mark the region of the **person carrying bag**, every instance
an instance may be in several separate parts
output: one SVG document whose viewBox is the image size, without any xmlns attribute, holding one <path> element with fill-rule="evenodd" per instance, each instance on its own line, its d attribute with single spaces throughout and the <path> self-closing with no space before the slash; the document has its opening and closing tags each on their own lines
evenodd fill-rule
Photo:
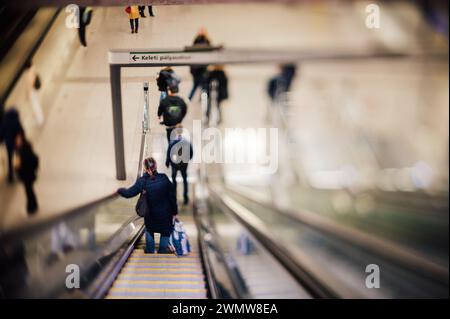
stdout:
<svg viewBox="0 0 450 319">
<path fill-rule="evenodd" d="M 140 217 L 143 214 L 145 226 L 145 234 L 146 242 L 145 253 L 155 253 L 155 247 L 154 234 L 157 233 L 161 234 L 158 253 L 171 253 L 168 249 L 170 235 L 173 230 L 173 217 L 178 214 L 178 208 L 174 191 L 173 186 L 166 174 L 157 172 L 157 165 L 155 160 L 151 157 L 144 159 L 145 173 L 136 180 L 135 184 L 128 188 L 121 188 L 116 192 L 126 198 L 131 198 L 140 194 L 140 198 L 136 206 L 136 211 Z"/>
</svg>

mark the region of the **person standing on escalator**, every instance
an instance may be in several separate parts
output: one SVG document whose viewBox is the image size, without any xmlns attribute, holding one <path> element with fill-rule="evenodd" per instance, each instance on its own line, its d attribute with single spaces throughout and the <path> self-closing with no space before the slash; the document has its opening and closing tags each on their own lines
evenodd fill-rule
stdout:
<svg viewBox="0 0 450 319">
<path fill-rule="evenodd" d="M 134 185 L 129 188 L 121 188 L 116 192 L 126 198 L 134 197 L 145 191 L 145 195 L 148 202 L 149 209 L 144 217 L 145 227 L 145 236 L 146 240 L 145 253 L 155 253 L 155 246 L 154 233 L 160 233 L 160 240 L 158 253 L 169 253 L 168 247 L 170 235 L 173 230 L 174 217 L 178 214 L 178 208 L 174 188 L 167 175 L 157 171 L 157 162 L 151 157 L 144 159 L 145 174 L 137 179 Z"/>
<path fill-rule="evenodd" d="M 163 116 L 163 121 L 159 123 L 166 126 L 167 140 L 169 144 L 172 131 L 181 123 L 185 116 L 187 112 L 187 106 L 183 99 L 177 95 L 178 87 L 171 84 L 168 89 L 168 96 L 161 101 L 159 105 L 157 115 L 160 120 Z"/>
<path fill-rule="evenodd" d="M 168 66 L 169 67 L 164 67 L 158 74 L 156 80 L 158 88 L 158 89 L 161 93 L 160 94 L 160 101 L 167 97 L 168 93 L 168 88 L 171 86 L 175 88 L 178 92 L 178 87 L 181 81 L 181 79 L 177 76 L 172 68 Z"/>
<path fill-rule="evenodd" d="M 24 186 L 27 200 L 27 212 L 30 216 L 36 213 L 38 209 L 38 204 L 36 195 L 33 186 L 37 178 L 37 172 L 39 164 L 39 160 L 37 155 L 35 154 L 31 145 L 25 136 L 23 131 L 16 135 L 15 142 L 15 150 L 17 154 L 16 163 L 15 163 L 17 174 Z"/>
<path fill-rule="evenodd" d="M 183 128 L 176 128 L 174 132 L 176 136 L 170 141 L 167 151 L 166 158 L 166 164 L 165 162 L 167 168 L 171 167 L 172 173 L 172 182 L 174 186 L 175 194 L 177 194 L 177 183 L 176 178 L 179 170 L 181 174 L 183 181 L 183 204 L 186 205 L 189 203 L 187 173 L 188 165 L 193 156 L 193 151 L 192 144 L 188 140 L 183 137 Z"/>
<path fill-rule="evenodd" d="M 197 89 L 203 85 L 204 81 L 204 76 L 207 69 L 207 65 L 192 65 L 190 68 L 190 72 L 193 78 L 193 86 L 189 95 L 189 99 L 191 102 L 193 98 Z M 200 28 L 193 42 L 193 47 L 207 47 L 211 46 L 211 42 L 208 36 L 205 28 Z"/>
</svg>

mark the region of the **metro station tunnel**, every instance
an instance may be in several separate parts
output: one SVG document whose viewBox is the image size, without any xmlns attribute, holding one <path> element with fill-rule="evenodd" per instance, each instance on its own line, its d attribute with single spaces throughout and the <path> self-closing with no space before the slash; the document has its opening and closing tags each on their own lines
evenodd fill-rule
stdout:
<svg viewBox="0 0 450 319">
<path fill-rule="evenodd" d="M 416 298 L 445 299 L 449 297 L 449 79 L 448 2 L 427 0 L 403 1 L 210 0 L 206 1 L 27 0 L 0 2 L 0 298 L 165 299 L 393 299 Z"/>
</svg>

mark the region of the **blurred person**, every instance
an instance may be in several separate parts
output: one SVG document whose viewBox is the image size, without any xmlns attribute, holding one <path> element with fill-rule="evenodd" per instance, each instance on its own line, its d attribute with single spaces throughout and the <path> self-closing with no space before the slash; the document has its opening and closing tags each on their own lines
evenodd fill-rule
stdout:
<svg viewBox="0 0 450 319">
<path fill-rule="evenodd" d="M 129 22 L 130 20 L 131 33 L 138 33 L 139 23 L 139 19 L 140 13 L 139 15 L 139 10 L 138 6 L 127 6 L 125 10 L 128 14 Z"/>
<path fill-rule="evenodd" d="M 137 179 L 134 185 L 129 188 L 121 188 L 117 191 L 122 197 L 129 198 L 136 196 L 145 190 L 146 197 L 148 202 L 149 210 L 144 217 L 145 227 L 145 236 L 146 240 L 145 253 L 155 253 L 155 247 L 154 234 L 157 233 L 161 234 L 158 253 L 169 253 L 168 247 L 170 235 L 173 230 L 173 221 L 178 212 L 178 208 L 173 186 L 166 174 L 158 173 L 156 161 L 151 157 L 144 159 L 145 174 Z"/>
<path fill-rule="evenodd" d="M 147 6 L 143 5 L 145 6 L 139 6 L 139 12 L 141 17 L 143 18 L 147 17 L 145 15 L 145 7 Z M 148 5 L 149 16 L 154 17 L 155 15 L 154 16 L 152 5 Z"/>
<path fill-rule="evenodd" d="M 296 66 L 292 64 L 286 64 L 280 66 L 280 73 L 269 80 L 268 87 L 268 94 L 272 101 L 276 101 L 283 93 L 290 91 L 291 85 L 294 78 L 296 74 Z"/>
<path fill-rule="evenodd" d="M 14 152 L 16 137 L 17 135 L 23 133 L 23 128 L 20 119 L 18 111 L 14 108 L 10 108 L 9 110 L 5 111 L 2 120 L 2 124 L 0 128 L 0 135 L 4 142 L 7 150 L 8 172 L 8 183 L 12 184 L 14 180 L 13 157 Z"/>
<path fill-rule="evenodd" d="M 160 71 L 156 80 L 157 82 L 158 89 L 161 93 L 160 94 L 160 101 L 167 97 L 168 87 L 170 86 L 175 87 L 178 89 L 179 84 L 181 81 L 179 77 L 175 74 L 174 70 L 170 67 L 165 67 Z"/>
<path fill-rule="evenodd" d="M 188 189 L 187 174 L 187 170 L 189 162 L 193 156 L 193 151 L 192 144 L 186 139 L 182 136 L 183 130 L 182 128 L 176 128 L 174 132 L 175 132 L 176 136 L 170 141 L 166 156 L 166 164 L 167 169 L 170 165 L 172 173 L 172 182 L 174 186 L 174 191 L 177 196 L 177 183 L 176 178 L 179 170 L 183 179 L 183 202 L 185 205 L 189 203 Z"/>
<path fill-rule="evenodd" d="M 166 125 L 167 140 L 169 144 L 172 131 L 176 127 L 181 123 L 185 116 L 187 112 L 187 106 L 183 99 L 176 95 L 178 91 L 178 86 L 168 86 L 168 96 L 161 101 L 159 105 L 157 114 L 161 124 Z M 161 123 L 161 116 L 163 117 L 163 121 Z"/>
<path fill-rule="evenodd" d="M 26 74 L 27 84 L 27 95 L 33 111 L 36 123 L 38 126 L 42 126 L 44 122 L 44 116 L 41 105 L 38 92 L 42 86 L 40 76 L 36 73 L 35 69 L 30 60 L 25 63 L 26 70 L 27 68 Z"/>
<path fill-rule="evenodd" d="M 17 175 L 24 185 L 25 190 L 27 199 L 27 211 L 29 215 L 35 214 L 38 209 L 38 205 L 36 196 L 33 187 L 34 181 L 35 183 L 37 177 L 36 173 L 39 165 L 39 160 L 37 156 L 34 152 L 31 145 L 27 140 L 23 132 L 17 134 L 15 141 L 15 150 L 18 156 L 16 165 Z"/>
<path fill-rule="evenodd" d="M 78 31 L 78 34 L 80 42 L 84 47 L 87 47 L 86 36 L 86 29 L 89 24 L 90 24 L 92 17 L 92 12 L 93 12 L 92 8 L 88 7 L 80 6 L 79 8 L 80 19 Z"/>
<path fill-rule="evenodd" d="M 206 81 L 206 90 L 209 97 L 208 102 L 206 114 L 207 120 L 209 121 L 211 109 L 211 103 L 213 102 L 216 104 L 218 115 L 218 120 L 217 124 L 220 124 L 222 120 L 221 111 L 220 105 L 222 101 L 228 99 L 228 80 L 223 65 L 215 65 L 211 71 L 207 72 Z M 214 96 L 215 100 L 216 101 L 212 101 L 212 93 L 214 89 Z"/>
<path fill-rule="evenodd" d="M 190 67 L 190 72 L 193 78 L 193 86 L 189 95 L 189 99 L 191 102 L 196 91 L 202 84 L 204 80 L 204 75 L 207 70 L 207 65 L 194 65 Z M 211 46 L 211 43 L 207 33 L 206 29 L 202 27 L 199 30 L 193 42 L 193 47 L 203 46 L 208 47 L 206 46 Z"/>
</svg>

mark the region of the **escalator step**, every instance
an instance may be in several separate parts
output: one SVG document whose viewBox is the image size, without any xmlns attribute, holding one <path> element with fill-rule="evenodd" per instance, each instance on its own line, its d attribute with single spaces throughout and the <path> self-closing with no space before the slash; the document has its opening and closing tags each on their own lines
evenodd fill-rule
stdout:
<svg viewBox="0 0 450 319">
<path fill-rule="evenodd" d="M 177 256 L 173 254 L 148 254 L 144 253 L 145 240 L 141 239 L 128 259 L 114 283 L 108 294 L 107 298 L 119 299 L 126 298 L 185 298 L 194 299 L 207 297 L 206 283 L 200 259 L 198 252 L 194 251 L 187 256 Z"/>
</svg>

